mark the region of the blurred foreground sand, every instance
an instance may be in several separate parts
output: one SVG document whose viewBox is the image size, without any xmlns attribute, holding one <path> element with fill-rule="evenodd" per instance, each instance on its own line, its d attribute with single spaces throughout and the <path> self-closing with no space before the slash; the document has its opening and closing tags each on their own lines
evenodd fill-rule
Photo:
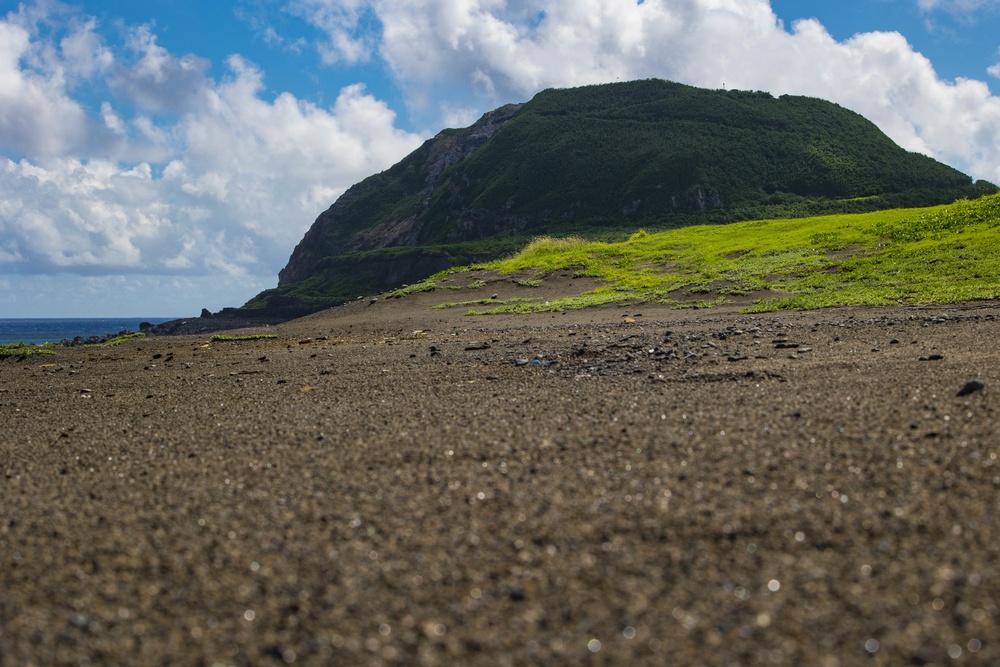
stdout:
<svg viewBox="0 0 1000 667">
<path fill-rule="evenodd" d="M 927 308 L 851 309 L 749 316 L 726 310 L 606 309 L 525 317 L 470 318 L 411 300 L 398 304 L 358 303 L 267 330 L 279 339 L 212 343 L 205 336 L 150 339 L 0 363 L 0 665 L 520 664 L 712 665 L 1000 664 L 1000 470 L 997 426 L 1000 385 L 1000 307 L 990 304 Z M 961 397 L 955 395 L 971 379 L 985 387 Z"/>
</svg>

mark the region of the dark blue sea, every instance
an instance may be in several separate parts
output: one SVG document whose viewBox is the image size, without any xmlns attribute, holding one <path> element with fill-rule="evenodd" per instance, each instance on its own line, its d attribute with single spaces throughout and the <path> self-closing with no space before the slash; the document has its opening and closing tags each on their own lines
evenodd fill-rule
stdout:
<svg viewBox="0 0 1000 667">
<path fill-rule="evenodd" d="M 50 318 L 38 319 L 0 319 L 0 344 L 5 344 L 22 342 L 39 344 L 44 343 L 58 343 L 65 339 L 71 340 L 77 336 L 87 337 L 95 335 L 101 336 L 126 330 L 131 332 L 138 331 L 140 322 L 161 323 L 175 318 L 137 318 L 109 318 L 63 319 Z"/>
</svg>

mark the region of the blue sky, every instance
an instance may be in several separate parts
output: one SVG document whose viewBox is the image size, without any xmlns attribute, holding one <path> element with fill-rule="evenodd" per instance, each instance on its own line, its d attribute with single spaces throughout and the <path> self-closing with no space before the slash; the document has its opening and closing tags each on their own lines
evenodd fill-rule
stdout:
<svg viewBox="0 0 1000 667">
<path fill-rule="evenodd" d="M 904 147 L 933 156 L 978 178 L 1000 181 L 1000 0 L 231 0 L 77 0 L 0 0 L 0 317 L 181 316 L 238 305 L 269 286 L 312 221 L 350 185 L 393 164 L 443 127 L 465 126 L 501 103 L 526 100 L 541 89 L 656 76 L 708 88 L 739 88 L 822 97 L 864 114 Z"/>
</svg>

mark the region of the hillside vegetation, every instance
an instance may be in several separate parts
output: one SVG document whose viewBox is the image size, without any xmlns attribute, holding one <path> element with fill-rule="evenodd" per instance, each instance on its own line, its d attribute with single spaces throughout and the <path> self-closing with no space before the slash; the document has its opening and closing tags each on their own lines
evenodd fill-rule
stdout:
<svg viewBox="0 0 1000 667">
<path fill-rule="evenodd" d="M 925 156 L 904 151 L 860 115 L 824 100 L 793 96 L 773 97 L 765 92 L 709 91 L 658 80 L 540 93 L 486 146 L 454 171 L 468 186 L 455 195 L 445 192 L 434 202 L 444 220 L 453 208 L 505 209 L 516 215 L 549 210 L 551 218 L 600 227 L 612 220 L 650 220 L 659 224 L 728 221 L 766 217 L 795 217 L 823 212 L 850 212 L 936 203 L 972 186 L 968 176 Z M 439 225 L 428 225 L 423 240 L 446 240 L 448 235 L 434 234 Z M 691 214 L 710 214 L 708 220 L 691 220 Z"/>
<path fill-rule="evenodd" d="M 969 201 L 964 200 L 946 206 L 781 220 L 748 221 L 719 226 L 695 226 L 653 234 L 638 232 L 623 243 L 589 242 L 579 238 L 540 238 L 510 258 L 466 268 L 475 271 L 491 270 L 506 274 L 530 272 L 534 277 L 521 283 L 536 286 L 554 271 L 573 270 L 577 275 L 597 278 L 603 285 L 583 294 L 543 301 L 522 295 L 508 301 L 488 301 L 490 308 L 472 308 L 471 314 L 554 311 L 611 303 L 659 302 L 685 307 L 708 307 L 738 299 L 749 301 L 747 312 L 853 305 L 880 305 L 904 303 L 946 303 L 1000 297 L 1000 194 Z M 434 290 L 450 273 L 443 272 L 407 291 Z"/>
<path fill-rule="evenodd" d="M 787 218 L 943 204 L 997 190 L 931 158 L 901 149 L 863 116 L 822 100 L 757 92 L 706 90 L 664 81 L 650 80 L 541 92 L 525 105 L 508 105 L 488 114 L 471 128 L 444 131 L 394 166 L 355 185 L 315 222 L 293 253 L 275 289 L 262 293 L 244 308 L 304 312 L 418 280 L 447 267 L 498 258 L 524 247 L 533 237 L 574 235 L 591 240 L 620 241 L 640 228 L 650 231 L 763 218 Z"/>
</svg>

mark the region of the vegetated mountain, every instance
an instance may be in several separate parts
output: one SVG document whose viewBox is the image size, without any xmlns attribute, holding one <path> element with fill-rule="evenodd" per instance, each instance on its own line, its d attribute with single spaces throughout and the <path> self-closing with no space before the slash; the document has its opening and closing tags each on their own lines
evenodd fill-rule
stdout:
<svg viewBox="0 0 1000 667">
<path fill-rule="evenodd" d="M 504 106 L 487 114 L 469 129 L 446 129 L 391 168 L 354 185 L 314 222 L 280 273 L 278 287 L 261 293 L 240 310 L 295 316 L 420 279 L 451 266 L 495 258 L 516 251 L 535 236 L 572 234 L 593 239 L 616 239 L 642 228 L 649 230 L 770 217 L 789 217 L 940 204 L 997 190 L 929 157 L 903 150 L 863 117 L 830 102 L 799 96 L 774 97 L 764 92 L 705 90 L 657 79 L 541 92 L 526 104 Z"/>
</svg>

